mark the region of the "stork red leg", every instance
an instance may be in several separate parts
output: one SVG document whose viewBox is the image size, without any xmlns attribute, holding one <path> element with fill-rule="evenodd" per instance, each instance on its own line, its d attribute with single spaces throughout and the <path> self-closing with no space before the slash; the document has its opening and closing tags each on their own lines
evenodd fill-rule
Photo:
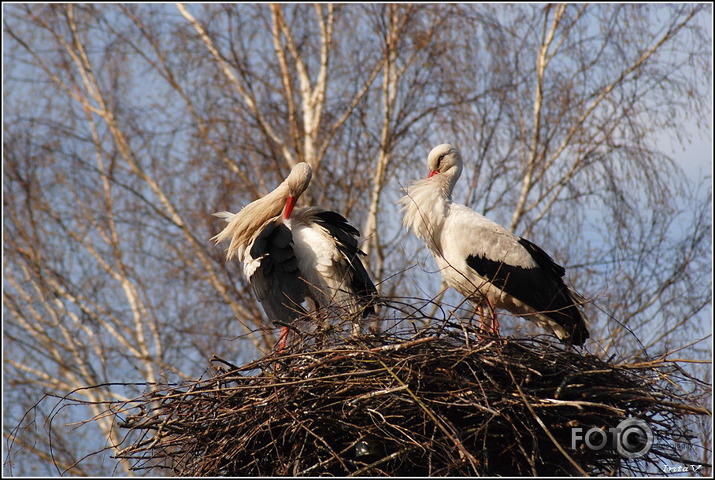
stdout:
<svg viewBox="0 0 715 480">
<path fill-rule="evenodd" d="M 490 330 L 495 336 L 500 336 L 500 330 L 499 332 L 500 325 L 498 320 L 498 316 L 496 310 L 488 299 L 486 299 L 491 315 Z"/>
<path fill-rule="evenodd" d="M 289 328 L 284 326 L 281 330 L 277 344 L 277 351 L 280 355 L 284 352 L 285 346 L 287 339 L 289 331 Z"/>
<path fill-rule="evenodd" d="M 488 298 L 484 297 L 484 300 L 487 304 L 489 312 L 490 318 L 487 325 L 487 320 L 484 313 L 484 309 L 481 303 L 477 305 L 477 311 L 480 318 L 480 325 L 482 329 L 486 332 L 492 333 L 496 336 L 500 336 L 500 332 L 499 329 L 500 325 L 498 319 L 497 313 L 494 307 Z"/>
<path fill-rule="evenodd" d="M 481 303 L 480 303 L 476 305 L 476 308 L 477 314 L 479 318 L 479 322 L 480 330 L 481 330 L 485 323 L 484 312 L 483 308 Z"/>
</svg>

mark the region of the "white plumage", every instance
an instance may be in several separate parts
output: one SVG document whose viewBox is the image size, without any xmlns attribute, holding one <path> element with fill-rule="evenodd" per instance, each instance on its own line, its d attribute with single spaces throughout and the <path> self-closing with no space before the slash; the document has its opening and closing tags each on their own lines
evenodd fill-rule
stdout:
<svg viewBox="0 0 715 480">
<path fill-rule="evenodd" d="M 585 320 L 579 308 L 580 298 L 563 283 L 564 269 L 539 247 L 525 239 L 515 235 L 493 221 L 465 206 L 452 202 L 452 191 L 462 171 L 461 153 L 449 144 L 442 144 L 432 150 L 428 156 L 429 177 L 415 182 L 405 190 L 406 195 L 399 200 L 403 207 L 405 226 L 412 229 L 417 236 L 423 240 L 433 255 L 446 283 L 479 306 L 485 300 L 494 308 L 500 308 L 525 317 L 557 335 L 562 341 L 581 345 L 588 336 Z"/>
</svg>

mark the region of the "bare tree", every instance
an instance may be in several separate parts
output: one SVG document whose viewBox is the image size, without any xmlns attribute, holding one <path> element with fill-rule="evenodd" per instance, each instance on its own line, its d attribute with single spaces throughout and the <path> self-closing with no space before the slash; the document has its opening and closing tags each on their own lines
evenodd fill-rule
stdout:
<svg viewBox="0 0 715 480">
<path fill-rule="evenodd" d="M 129 465 L 108 458 L 123 436 L 112 417 L 100 415 L 106 404 L 136 395 L 146 383 L 174 382 L 202 375 L 212 354 L 243 363 L 272 348 L 275 336 L 240 271 L 210 239 L 222 227 L 212 211 L 235 210 L 274 188 L 295 162 L 308 161 L 317 173 L 303 200 L 341 212 L 364 232 L 368 266 L 383 295 L 431 297 L 441 293 L 440 280 L 419 242 L 404 231 L 396 204 L 402 186 L 426 173 L 425 158 L 432 146 L 449 141 L 462 149 L 467 168 L 456 193 L 465 203 L 545 247 L 571 272 L 570 282 L 592 302 L 586 307 L 593 320 L 593 352 L 601 356 L 658 355 L 680 348 L 684 359 L 710 360 L 710 347 L 696 340 L 709 336 L 711 307 L 711 179 L 688 176 L 666 148 L 708 132 L 711 115 L 711 6 L 703 4 L 643 5 L 570 5 L 244 4 L 170 5 L 17 4 L 4 6 L 4 349 L 6 474 L 132 475 Z M 44 394 L 84 401 L 83 407 L 63 408 L 63 402 L 43 400 Z M 711 372 L 700 364 L 691 364 L 692 374 L 705 380 Z M 443 302 L 458 303 L 454 292 L 445 292 Z M 108 446 L 105 455 L 84 456 Z"/>
</svg>

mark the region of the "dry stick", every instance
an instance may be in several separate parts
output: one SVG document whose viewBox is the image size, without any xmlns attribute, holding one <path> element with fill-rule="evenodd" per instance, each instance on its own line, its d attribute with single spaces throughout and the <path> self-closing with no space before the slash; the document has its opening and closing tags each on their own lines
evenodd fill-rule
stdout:
<svg viewBox="0 0 715 480">
<path fill-rule="evenodd" d="M 625 415 L 625 410 L 600 403 L 585 401 L 572 401 L 553 399 L 546 398 L 542 400 L 544 403 L 535 404 L 536 407 L 548 407 L 571 406 L 575 407 L 579 410 L 584 410 L 584 407 L 588 407 L 599 408 L 612 411 L 616 414 L 621 415 Z"/>
<path fill-rule="evenodd" d="M 440 339 L 437 337 L 424 337 L 419 339 L 396 344 L 391 344 L 364 350 L 332 350 L 337 353 L 342 351 L 346 352 L 345 354 L 324 358 L 304 368 L 308 369 L 313 369 L 324 364 L 334 362 L 367 353 L 376 353 L 384 351 L 395 351 L 434 341 Z M 298 358 L 303 354 L 297 354 Z"/>
<path fill-rule="evenodd" d="M 555 438 L 534 410 L 517 382 L 510 369 L 506 369 L 513 382 L 525 405 L 530 412 L 556 447 L 562 454 L 578 471 L 582 476 L 589 476 L 583 469 L 563 448 Z"/>
<path fill-rule="evenodd" d="M 359 476 L 365 472 L 379 465 L 395 458 L 418 447 L 414 445 L 410 445 L 390 454 L 363 467 L 356 471 L 349 474 L 348 477 L 354 477 Z"/>
</svg>

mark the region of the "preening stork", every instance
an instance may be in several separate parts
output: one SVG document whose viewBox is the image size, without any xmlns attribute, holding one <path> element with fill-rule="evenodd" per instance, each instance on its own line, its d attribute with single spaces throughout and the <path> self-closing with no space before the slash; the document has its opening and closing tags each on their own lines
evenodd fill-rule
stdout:
<svg viewBox="0 0 715 480">
<path fill-rule="evenodd" d="M 462 160 L 460 152 L 448 143 L 433 148 L 428 157 L 429 177 L 412 183 L 399 201 L 404 211 L 403 224 L 424 241 L 433 255 L 446 283 L 480 307 L 485 300 L 491 310 L 500 308 L 525 317 L 553 333 L 564 343 L 582 345 L 589 336 L 584 315 L 579 308 L 581 301 L 578 295 L 563 283 L 565 270 L 537 245 L 512 233 L 493 221 L 465 206 L 452 201 L 453 189 L 462 171 Z"/>
<path fill-rule="evenodd" d="M 284 349 L 290 324 L 307 314 L 301 303 L 310 298 L 317 309 L 333 303 L 345 308 L 355 317 L 375 313 L 373 304 L 377 291 L 359 257 L 364 254 L 358 247 L 359 232 L 340 214 L 315 207 L 294 208 L 298 199 L 307 188 L 312 177 L 312 170 L 308 163 L 302 162 L 296 165 L 286 179 L 272 192 L 246 206 L 237 213 L 221 212 L 213 214 L 224 219 L 229 223 L 213 240 L 217 243 L 230 239 L 227 255 L 227 261 L 236 256 L 243 264 L 243 270 L 266 314 L 277 325 L 282 326 L 277 348 L 280 352 Z"/>
</svg>

